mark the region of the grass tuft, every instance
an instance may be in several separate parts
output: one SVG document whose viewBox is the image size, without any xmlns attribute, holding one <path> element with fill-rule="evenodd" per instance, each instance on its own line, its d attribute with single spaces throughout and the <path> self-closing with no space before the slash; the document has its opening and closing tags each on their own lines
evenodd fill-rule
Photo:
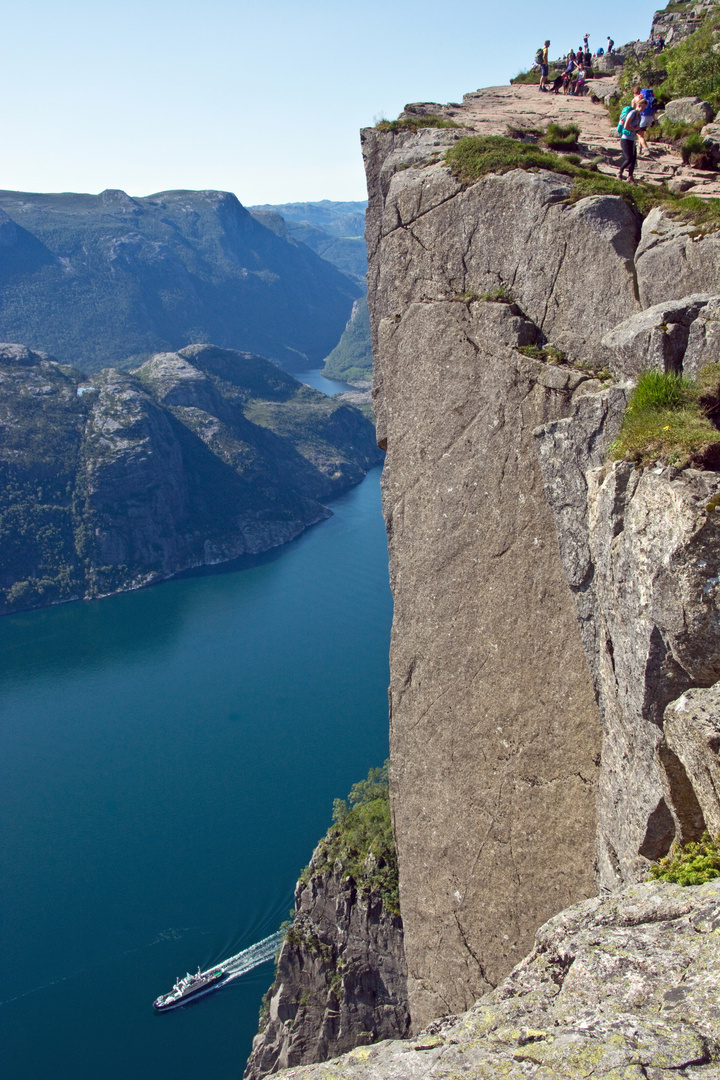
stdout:
<svg viewBox="0 0 720 1080">
<path fill-rule="evenodd" d="M 708 415 L 717 408 L 720 385 L 720 365 L 709 365 L 697 380 L 691 380 L 679 375 L 657 371 L 646 372 L 641 375 L 628 403 L 620 433 L 610 449 L 610 457 L 616 460 L 633 461 L 639 468 L 659 461 L 677 468 L 716 462 L 720 452 L 720 432 Z"/>
<path fill-rule="evenodd" d="M 392 121 L 386 120 L 380 120 L 375 126 L 376 130 L 395 133 L 406 131 L 414 132 L 426 128 L 457 128 L 462 126 L 451 120 L 434 115 L 419 117 L 404 117 Z"/>
<path fill-rule="evenodd" d="M 580 135 L 580 129 L 578 125 L 573 123 L 563 125 L 556 123 L 550 123 L 543 140 L 546 146 L 552 150 L 572 150 L 576 149 L 578 140 Z"/>
</svg>

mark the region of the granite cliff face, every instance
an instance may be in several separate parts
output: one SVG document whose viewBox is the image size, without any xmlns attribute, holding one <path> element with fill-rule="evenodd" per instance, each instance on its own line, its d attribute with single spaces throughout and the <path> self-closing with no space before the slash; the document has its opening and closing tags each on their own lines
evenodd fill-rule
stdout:
<svg viewBox="0 0 720 1080">
<path fill-rule="evenodd" d="M 391 795 L 398 852 L 410 1009 L 414 1031 L 438 1015 L 463 1009 L 507 975 L 544 919 L 603 885 L 612 889 L 638 880 L 675 839 L 691 839 L 717 819 L 717 737 L 710 703 L 696 697 L 720 678 L 716 592 L 720 554 L 713 504 L 720 487 L 716 461 L 700 460 L 682 473 L 662 467 L 643 472 L 606 460 L 638 372 L 648 367 L 692 373 L 716 358 L 718 234 L 704 236 L 655 209 L 643 220 L 623 199 L 608 194 L 570 201 L 571 181 L 555 173 L 514 171 L 461 185 L 442 162 L 445 151 L 469 131 L 428 128 L 420 131 L 362 132 L 370 198 L 367 221 L 369 299 L 375 358 L 374 398 L 379 440 L 388 449 L 383 484 L 395 607 L 391 654 Z M 483 129 L 477 94 L 466 123 Z M 547 342 L 566 353 L 564 363 L 548 363 Z M 465 108 L 453 106 L 452 118 L 463 124 Z M 513 303 L 492 302 L 501 287 Z M 536 343 L 535 357 L 519 350 Z"/>
<path fill-rule="evenodd" d="M 88 377 L 24 346 L 0 345 L 0 474 L 3 480 L 0 501 L 0 613 L 67 600 L 99 596 L 155 582 L 192 567 L 215 564 L 285 543 L 311 524 L 331 515 L 323 501 L 355 485 L 381 456 L 374 443 L 372 426 L 358 410 L 336 402 L 301 384 L 262 357 L 200 345 L 154 357 L 133 373 L 109 369 Z"/>
</svg>

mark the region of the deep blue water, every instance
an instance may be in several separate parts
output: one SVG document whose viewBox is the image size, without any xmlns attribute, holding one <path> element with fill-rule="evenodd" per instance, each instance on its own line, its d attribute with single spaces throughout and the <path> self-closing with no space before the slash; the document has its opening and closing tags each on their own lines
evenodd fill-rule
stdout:
<svg viewBox="0 0 720 1080">
<path fill-rule="evenodd" d="M 391 614 L 385 534 L 380 509 L 378 468 L 359 487 L 331 504 L 335 515 L 283 548 L 220 573 L 200 575 L 92 603 L 76 603 L 0 619 L 0 912 L 3 957 L 0 966 L 0 1015 L 3 1077 L 36 1080 L 198 1080 L 238 1080 L 255 1031 L 260 998 L 272 979 L 272 962 L 192 1006 L 156 1016 L 150 1004 L 180 973 L 221 960 L 273 932 L 287 915 L 296 876 L 329 823 L 332 801 L 387 756 L 388 645 Z"/>
</svg>

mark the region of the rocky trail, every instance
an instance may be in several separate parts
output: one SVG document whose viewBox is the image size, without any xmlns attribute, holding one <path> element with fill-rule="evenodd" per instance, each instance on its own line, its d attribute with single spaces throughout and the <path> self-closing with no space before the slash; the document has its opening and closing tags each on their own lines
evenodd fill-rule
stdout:
<svg viewBox="0 0 720 1080">
<path fill-rule="evenodd" d="M 604 104 L 596 98 L 606 98 L 616 86 L 614 80 L 606 78 L 588 80 L 588 95 L 579 98 L 551 93 L 541 93 L 536 85 L 511 85 L 485 88 L 465 95 L 462 104 L 417 103 L 406 106 L 406 115 L 439 115 L 467 127 L 479 135 L 506 135 L 509 127 L 542 128 L 551 122 L 577 123 L 581 130 L 578 152 L 585 162 L 600 157 L 599 172 L 615 177 L 621 158 L 619 139 Z M 680 154 L 664 144 L 649 142 L 649 154 L 639 154 L 635 178 L 652 183 L 683 181 L 682 190 L 705 198 L 720 197 L 720 174 L 695 169 L 683 164 Z"/>
</svg>

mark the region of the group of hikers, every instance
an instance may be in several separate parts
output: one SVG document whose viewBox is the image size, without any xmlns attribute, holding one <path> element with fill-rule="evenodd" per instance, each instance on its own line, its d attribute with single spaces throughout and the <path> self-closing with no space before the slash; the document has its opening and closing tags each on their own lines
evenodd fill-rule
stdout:
<svg viewBox="0 0 720 1080">
<path fill-rule="evenodd" d="M 652 89 L 634 85 L 632 103 L 622 109 L 617 127 L 623 159 L 617 174 L 617 179 L 624 180 L 626 172 L 629 183 L 635 184 L 634 174 L 637 158 L 637 143 L 641 148 L 640 153 L 649 153 L 645 132 L 654 123 L 657 105 Z M 548 56 L 550 41 L 546 40 L 543 47 L 536 53 L 536 64 L 540 67 L 541 77 L 538 89 L 542 92 L 561 92 L 575 96 L 583 95 L 586 91 L 585 80 L 592 75 L 592 57 L 588 41 L 589 35 L 585 33 L 582 46 L 575 52 L 571 49 L 562 62 L 566 64 L 565 70 L 553 80 L 552 85 L 548 85 L 549 65 Z M 611 54 L 614 49 L 614 42 L 609 36 L 607 52 Z M 604 55 L 604 49 L 599 49 L 594 56 Z"/>
<path fill-rule="evenodd" d="M 564 95 L 581 96 L 586 92 L 585 80 L 592 76 L 593 59 L 606 54 L 602 47 L 593 55 L 589 47 L 589 34 L 585 33 L 582 44 L 576 52 L 572 49 L 562 58 L 562 63 L 566 65 L 564 71 L 554 79 L 552 85 L 548 85 L 549 65 L 548 56 L 550 41 L 546 40 L 543 47 L 536 53 L 536 65 L 540 67 L 541 77 L 538 89 L 542 92 L 553 92 L 557 94 L 562 90 Z M 611 54 L 614 50 L 614 41 L 608 36 L 607 53 Z"/>
</svg>

